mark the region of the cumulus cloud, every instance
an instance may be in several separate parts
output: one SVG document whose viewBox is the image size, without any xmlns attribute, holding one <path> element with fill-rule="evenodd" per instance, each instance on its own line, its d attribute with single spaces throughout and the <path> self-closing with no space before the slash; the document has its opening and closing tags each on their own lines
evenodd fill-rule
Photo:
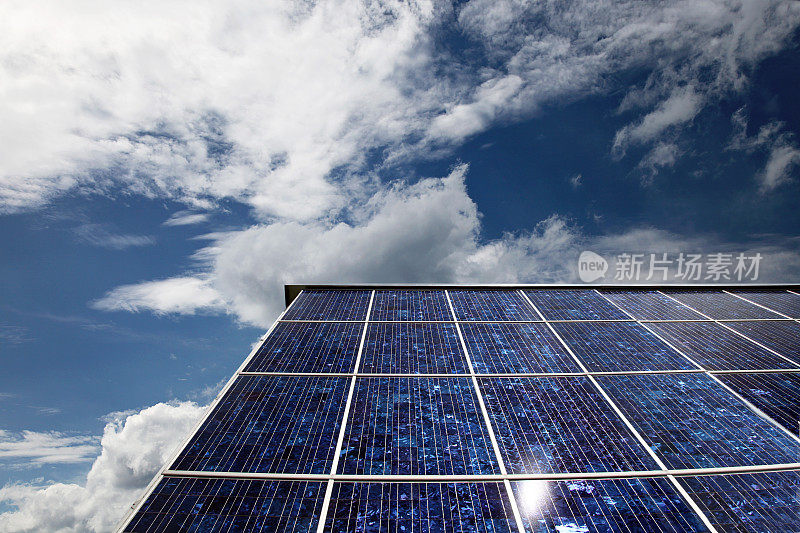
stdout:
<svg viewBox="0 0 800 533">
<path fill-rule="evenodd" d="M 117 311 L 121 310 L 135 312 L 146 310 L 159 314 L 193 314 L 199 311 L 211 311 L 224 309 L 224 303 L 219 294 L 210 284 L 207 280 L 196 277 L 179 277 L 122 286 L 116 288 L 108 293 L 102 298 L 92 303 L 93 308 L 108 311 Z"/>
<path fill-rule="evenodd" d="M 96 455 L 97 447 L 97 439 L 91 436 L 71 435 L 60 432 L 46 432 L 24 431 L 16 433 L 0 429 L 0 464 L 13 465 L 17 467 L 24 466 L 39 466 L 45 464 L 55 464 L 78 463 L 90 460 Z"/>
<path fill-rule="evenodd" d="M 0 4 L 0 124 L 0 212 L 36 207 L 71 189 L 101 192 L 120 189 L 150 197 L 167 197 L 204 210 L 227 198 L 250 205 L 258 217 L 306 222 L 335 215 L 354 195 L 371 193 L 373 165 L 427 156 L 500 122 L 526 118 L 545 105 L 618 89 L 631 90 L 628 109 L 644 113 L 621 130 L 617 144 L 657 142 L 660 133 L 689 122 L 703 105 L 744 86 L 749 68 L 783 47 L 800 21 L 800 7 L 794 2 L 761 2 L 676 0 L 651 4 L 632 1 L 602 5 L 586 0 L 532 2 L 476 0 L 457 6 L 429 1 L 315 2 L 183 1 L 167 4 L 150 0 L 131 5 L 90 0 L 79 8 L 55 0 L 11 1 Z M 460 56 L 438 42 L 443 24 L 465 33 L 468 52 Z M 645 85 L 628 88 L 614 84 L 616 74 L 632 69 L 651 72 Z"/>
<path fill-rule="evenodd" d="M 172 299 L 151 282 L 114 289 L 100 301 L 100 309 L 149 309 L 158 312 L 193 313 L 197 311 L 227 312 L 248 323 L 266 327 L 282 308 L 281 288 L 284 283 L 403 282 L 441 283 L 576 282 L 576 261 L 583 248 L 609 254 L 634 253 L 726 251 L 732 247 L 714 236 L 684 237 L 654 228 L 635 228 L 599 236 L 588 235 L 565 218 L 554 215 L 538 223 L 531 231 L 510 234 L 489 242 L 482 236 L 480 211 L 468 195 L 464 181 L 467 165 L 460 165 L 444 178 L 428 178 L 411 185 L 399 183 L 374 195 L 349 223 L 281 221 L 209 236 L 214 242 L 197 256 L 205 261 L 205 278 L 177 278 L 155 282 L 168 287 L 172 282 L 183 289 Z M 782 253 L 782 267 L 772 270 L 774 280 L 787 280 L 800 265 L 798 251 L 787 242 L 764 252 L 771 257 Z M 159 303 L 149 300 L 151 294 L 164 299 Z M 761 245 L 748 242 L 746 251 Z M 193 306 L 195 288 L 198 305 Z"/>
<path fill-rule="evenodd" d="M 49 531 L 54 533 L 83 532 L 106 532 L 114 529 L 136 498 L 140 497 L 144 488 L 199 419 L 205 408 L 190 402 L 161 403 L 136 413 L 120 413 L 111 415 L 100 442 L 101 452 L 94 462 L 84 484 L 55 483 L 47 485 L 11 484 L 0 488 L 0 501 L 12 507 L 10 511 L 0 514 L 0 530 L 10 533 Z"/>
</svg>

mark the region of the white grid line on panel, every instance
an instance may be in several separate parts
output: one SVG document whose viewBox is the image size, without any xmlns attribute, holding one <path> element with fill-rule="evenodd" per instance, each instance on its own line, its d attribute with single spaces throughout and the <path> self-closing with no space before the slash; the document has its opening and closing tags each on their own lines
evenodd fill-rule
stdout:
<svg viewBox="0 0 800 533">
<path fill-rule="evenodd" d="M 705 317 L 737 335 L 783 359 L 792 364 L 797 368 L 798 364 L 789 358 L 769 347 L 749 337 L 745 334 L 725 324 L 725 322 L 742 322 L 746 320 L 727 319 L 725 320 L 714 319 L 665 293 L 662 291 L 658 291 L 662 294 L 683 306 Z M 768 322 L 783 322 L 792 321 L 794 320 L 778 319 L 779 320 L 769 319 Z M 766 320 L 757 320 L 761 322 Z"/>
<path fill-rule="evenodd" d="M 483 397 L 470 356 L 459 325 L 458 318 L 455 312 L 449 293 L 449 291 L 445 290 L 445 295 L 450 312 L 455 321 L 455 325 L 457 333 L 477 398 L 478 402 L 500 470 L 502 475 L 507 475 L 507 471 L 500 450 Z M 526 533 L 519 510 L 515 495 L 508 479 L 503 479 L 504 485 L 512 510 L 519 533 Z"/>
<path fill-rule="evenodd" d="M 671 347 L 695 365 L 704 370 L 704 373 L 732 394 L 758 416 L 779 429 L 800 443 L 800 437 L 794 434 L 745 398 L 723 382 L 711 372 L 695 361 L 681 350 L 671 344 L 657 333 L 653 331 L 644 324 L 641 325 Z M 679 303 L 687 308 L 704 316 L 706 315 L 686 304 L 675 299 L 660 290 L 659 292 Z M 795 363 L 773 350 L 770 350 L 759 343 L 755 342 L 754 343 L 785 359 L 795 365 Z M 738 334 L 749 341 L 754 342 L 746 336 L 727 326 L 720 324 L 723 327 Z M 624 309 L 620 308 L 622 311 L 628 313 Z"/>
<path fill-rule="evenodd" d="M 679 477 L 703 475 L 718 475 L 759 473 L 783 471 L 800 471 L 800 462 L 763 465 L 753 465 L 726 467 L 692 468 L 657 470 L 627 471 L 526 473 L 514 474 L 393 474 L 368 475 L 364 474 L 301 474 L 240 472 L 225 472 L 165 470 L 164 477 L 175 477 L 213 479 L 254 479 L 296 481 L 373 482 L 394 482 L 398 483 L 417 482 L 445 483 L 466 482 L 486 482 L 540 480 L 603 479 L 615 479 L 649 477 L 663 477 L 672 476 Z"/>
<path fill-rule="evenodd" d="M 593 376 L 588 374 L 588 370 L 569 346 L 548 321 L 545 321 L 552 332 L 587 374 L 588 378 L 622 421 L 635 437 L 640 444 L 653 459 L 662 471 L 667 471 L 668 467 L 666 465 L 651 448 L 647 442 L 621 410 L 611 398 L 600 384 Z M 717 533 L 716 529 L 711 523 L 708 518 L 698 505 L 678 482 L 674 476 L 666 475 L 669 480 L 712 533 Z M 544 316 L 527 296 L 523 290 L 519 290 L 520 293 L 537 312 L 544 318 Z M 601 295 L 604 298 L 609 301 L 605 296 Z"/>
<path fill-rule="evenodd" d="M 139 500 L 137 500 L 118 526 L 117 532 L 121 533 L 126 528 L 163 477 L 163 474 L 173 463 L 206 421 L 250 361 L 256 354 L 285 314 L 292 308 L 291 303 L 278 317 L 265 334 L 261 336 L 259 340 L 237 370 L 220 391 L 201 417 L 199 421 L 192 429 L 184 440 L 170 456 L 148 485 Z M 292 304 L 300 297 L 301 292 Z"/>
<path fill-rule="evenodd" d="M 757 303 L 742 296 L 723 289 L 722 292 L 728 294 L 744 301 L 751 304 L 761 308 L 779 315 L 787 319 L 793 320 L 793 317 L 789 317 L 789 316 L 776 310 L 770 308 L 762 304 Z"/>
<path fill-rule="evenodd" d="M 335 475 L 338 465 L 345 436 L 348 419 L 356 386 L 357 378 L 357 374 L 360 364 L 364 345 L 369 324 L 369 320 L 376 291 L 372 289 L 368 306 L 361 338 L 354 366 L 354 374 L 352 375 L 350 387 L 346 401 L 344 412 L 331 467 L 331 476 Z M 321 509 L 317 532 L 323 533 L 324 529 L 333 489 L 333 481 L 332 477 L 328 477 L 328 481 Z"/>
</svg>

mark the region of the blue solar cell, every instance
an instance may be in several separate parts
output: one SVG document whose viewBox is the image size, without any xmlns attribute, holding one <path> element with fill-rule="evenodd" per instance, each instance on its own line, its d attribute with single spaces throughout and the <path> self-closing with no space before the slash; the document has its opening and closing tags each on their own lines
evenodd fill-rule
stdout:
<svg viewBox="0 0 800 533">
<path fill-rule="evenodd" d="M 631 318 L 594 290 L 576 289 L 566 289 L 560 290 L 550 289 L 526 290 L 527 295 L 546 320 L 626 320 Z"/>
<path fill-rule="evenodd" d="M 449 321 L 453 320 L 444 291 L 426 290 L 378 290 L 375 294 L 370 320 L 379 321 Z"/>
<path fill-rule="evenodd" d="M 366 320 L 366 315 L 372 291 L 364 290 L 304 290 L 295 300 L 282 318 L 288 320 L 350 320 L 361 321 Z"/>
<path fill-rule="evenodd" d="M 335 483 L 332 493 L 326 526 L 326 531 L 361 533 L 385 532 L 432 533 L 459 532 L 516 533 L 516 527 L 507 493 L 502 483 Z"/>
<path fill-rule="evenodd" d="M 795 362 L 800 364 L 800 323 L 793 321 L 761 321 L 759 322 L 726 322 L 727 325 L 751 339 L 758 342 Z"/>
<path fill-rule="evenodd" d="M 620 290 L 604 289 L 600 291 L 608 298 L 639 320 L 703 320 L 702 316 L 676 301 L 657 291 L 651 290 Z"/>
<path fill-rule="evenodd" d="M 524 298 L 517 291 L 501 290 L 458 290 L 449 292 L 455 313 L 459 320 L 470 321 L 540 321 L 541 318 Z"/>
<path fill-rule="evenodd" d="M 484 420 L 481 416 L 472 382 L 469 378 L 358 378 L 339 464 L 339 472 L 346 474 L 483 474 L 499 473 Z"/>
<path fill-rule="evenodd" d="M 350 380 L 344 377 L 252 376 L 240 376 L 174 463 L 172 470 L 228 471 L 237 472 L 329 473 L 332 462 Z"/>
<path fill-rule="evenodd" d="M 578 473 L 607 471 L 653 470 L 659 467 L 588 379 L 584 377 L 482 378 L 480 382 L 488 412 L 508 471 L 515 473 L 548 473 L 555 472 Z"/>
<path fill-rule="evenodd" d="M 792 318 L 800 318 L 800 294 L 793 293 L 783 290 L 747 289 L 731 290 L 731 292 L 757 304 L 762 305 L 774 311 L 785 315 Z"/>
<path fill-rule="evenodd" d="M 781 318 L 779 315 L 729 294 L 719 291 L 681 290 L 663 291 L 671 297 L 687 305 L 693 309 L 713 319 L 744 319 L 771 318 L 776 319 Z"/>
<path fill-rule="evenodd" d="M 655 452 L 671 468 L 699 468 L 794 463 L 800 455 L 800 444 L 752 411 L 737 398 L 706 374 L 601 375 L 597 380 Z"/>
<path fill-rule="evenodd" d="M 757 374 L 721 374 L 717 376 L 723 382 L 794 434 L 798 434 L 800 426 L 800 373 L 761 373 Z"/>
<path fill-rule="evenodd" d="M 162 479 L 124 530 L 128 532 L 183 531 L 251 531 L 300 533 L 314 531 L 318 521 L 326 486 L 320 482 L 298 481 L 234 480 L 183 478 L 169 477 Z"/>
<path fill-rule="evenodd" d="M 667 478 L 638 478 L 631 479 L 576 480 L 558 481 L 531 480 L 511 483 L 526 531 L 530 533 L 633 532 L 673 532 L 708 531 L 699 516 L 695 513 Z"/>
<path fill-rule="evenodd" d="M 421 374 L 436 373 L 468 373 L 466 361 L 454 324 L 430 323 L 377 323 L 368 326 L 362 357 L 360 372 L 369 373 L 396 373 Z"/>
<path fill-rule="evenodd" d="M 544 323 L 465 323 L 460 326 L 476 373 L 538 373 L 581 372 L 581 368 Z"/>
<path fill-rule="evenodd" d="M 250 372 L 353 372 L 354 365 L 364 324 L 358 323 L 321 323 L 283 322 L 276 325 L 268 338 L 244 370 Z"/>
<path fill-rule="evenodd" d="M 710 322 L 690 322 L 686 323 L 671 322 L 667 323 L 652 323 L 648 326 L 704 368 L 712 370 L 762 369 L 794 368 L 798 366 L 757 345 L 716 323 Z"/>
<path fill-rule="evenodd" d="M 800 531 L 800 473 L 796 471 L 745 474 L 684 477 L 677 478 L 719 532 L 757 532 L 761 533 L 776 532 L 788 533 Z"/>
<path fill-rule="evenodd" d="M 696 369 L 696 366 L 641 325 L 634 322 L 576 322 L 572 323 L 553 323 L 554 328 L 583 363 L 591 371 L 635 371 L 658 370 L 683 370 Z"/>
</svg>

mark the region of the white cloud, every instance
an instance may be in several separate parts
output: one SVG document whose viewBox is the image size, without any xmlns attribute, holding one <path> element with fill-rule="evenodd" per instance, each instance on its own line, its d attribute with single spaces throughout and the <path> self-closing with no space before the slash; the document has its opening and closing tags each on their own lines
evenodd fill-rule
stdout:
<svg viewBox="0 0 800 533">
<path fill-rule="evenodd" d="M 623 156 L 628 145 L 645 143 L 657 138 L 668 128 L 685 123 L 693 119 L 699 111 L 702 101 L 692 86 L 677 89 L 653 111 L 646 115 L 638 124 L 626 126 L 617 132 L 614 141 L 614 150 Z"/>
<path fill-rule="evenodd" d="M 145 235 L 117 234 L 111 231 L 107 225 L 99 224 L 83 224 L 72 229 L 79 241 L 95 246 L 117 250 L 121 250 L 133 247 L 139 247 L 153 245 L 156 241 L 154 237 Z"/>
<path fill-rule="evenodd" d="M 800 167 L 800 150 L 794 145 L 785 144 L 773 147 L 770 152 L 769 157 L 763 171 L 759 173 L 758 177 L 761 183 L 762 191 L 768 192 L 773 190 L 781 185 L 793 180 L 791 172 L 794 168 Z"/>
<path fill-rule="evenodd" d="M 10 484 L 0 488 L 0 501 L 15 508 L 0 515 L 0 530 L 10 533 L 36 532 L 43 531 L 58 533 L 76 532 L 103 532 L 112 530 L 155 474 L 196 423 L 204 409 L 190 402 L 167 404 L 161 403 L 134 414 L 118 414 L 113 416 L 106 426 L 101 442 L 102 451 L 95 460 L 84 485 L 57 483 L 46 485 Z"/>
<path fill-rule="evenodd" d="M 12 432 L 0 429 L 0 464 L 19 466 L 39 466 L 44 464 L 77 463 L 90 460 L 96 455 L 97 447 L 97 439 L 90 436 L 70 435 L 60 432 L 38 432 L 32 431 Z"/>
<path fill-rule="evenodd" d="M 204 222 L 210 218 L 210 214 L 206 213 L 199 213 L 185 210 L 183 211 L 178 211 L 168 218 L 163 224 L 165 226 L 178 226 L 198 224 Z"/>
<path fill-rule="evenodd" d="M 312 221 L 336 215 L 353 196 L 369 195 L 374 184 L 366 175 L 375 163 L 422 157 L 500 122 L 528 117 L 545 105 L 619 88 L 613 82 L 616 72 L 647 68 L 652 72 L 645 86 L 632 88 L 645 115 L 624 129 L 629 142 L 650 142 L 671 125 L 686 124 L 703 104 L 745 84 L 744 72 L 763 58 L 781 49 L 800 21 L 800 8 L 793 2 L 728 2 L 676 0 L 658 3 L 532 2 L 474 0 L 458 7 L 432 2 L 317 2 L 194 1 L 118 3 L 92 0 L 76 5 L 55 0 L 9 1 L 0 4 L 0 212 L 36 207 L 67 190 L 110 191 L 121 187 L 132 193 L 181 201 L 193 207 L 210 208 L 224 197 L 248 204 L 262 220 Z M 476 65 L 437 47 L 437 28 L 451 20 L 454 10 L 458 26 L 489 59 Z"/>
<path fill-rule="evenodd" d="M 102 298 L 92 303 L 93 308 L 108 311 L 126 311 L 137 312 L 143 310 L 151 311 L 157 314 L 193 314 L 198 311 L 215 311 L 224 309 L 224 303 L 219 294 L 206 280 L 195 277 L 179 277 L 117 287 Z"/>
<path fill-rule="evenodd" d="M 747 135 L 748 118 L 744 107 L 734 113 L 731 118 L 734 128 L 734 133 L 727 147 L 732 150 L 741 150 L 749 153 L 760 152 L 768 154 L 764 168 L 756 176 L 761 186 L 761 192 L 766 193 L 771 192 L 782 185 L 795 180 L 792 170 L 800 165 L 800 151 L 792 134 L 784 130 L 785 124 L 779 121 L 773 121 L 763 125 L 755 135 L 751 136 Z"/>
</svg>

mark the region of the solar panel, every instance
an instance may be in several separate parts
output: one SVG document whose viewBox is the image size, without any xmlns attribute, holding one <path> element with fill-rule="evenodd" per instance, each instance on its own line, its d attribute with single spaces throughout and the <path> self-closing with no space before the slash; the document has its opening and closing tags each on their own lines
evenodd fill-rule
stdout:
<svg viewBox="0 0 800 533">
<path fill-rule="evenodd" d="M 800 457 L 800 443 L 757 415 L 710 377 L 703 374 L 602 375 L 597 378 L 603 388 L 667 466 L 671 468 L 700 468 L 793 463 Z"/>
<path fill-rule="evenodd" d="M 745 289 L 739 289 L 731 291 L 735 294 L 757 304 L 765 306 L 771 310 L 785 315 L 791 318 L 800 318 L 800 294 L 793 293 L 783 290 Z"/>
<path fill-rule="evenodd" d="M 332 463 L 339 426 L 342 418 L 350 378 L 290 376 L 240 376 L 176 460 L 171 469 L 224 472 L 329 473 Z"/>
<path fill-rule="evenodd" d="M 454 290 L 449 293 L 457 320 L 470 321 L 540 321 L 541 318 L 524 298 L 516 291 Z"/>
<path fill-rule="evenodd" d="M 326 531 L 367 533 L 378 532 L 405 532 L 434 533 L 455 532 L 518 533 L 508 496 L 502 483 L 377 483 L 335 483 L 326 524 Z"/>
<path fill-rule="evenodd" d="M 139 512 L 123 531 L 136 533 L 171 531 L 250 531 L 303 533 L 313 531 L 318 519 L 326 486 L 321 482 L 293 481 L 234 480 L 169 477 L 161 480 L 152 493 L 148 496 Z"/>
<path fill-rule="evenodd" d="M 373 303 L 371 320 L 380 321 L 450 321 L 452 318 L 444 291 L 424 290 L 377 290 Z"/>
<path fill-rule="evenodd" d="M 777 314 L 729 294 L 720 291 L 680 290 L 682 291 L 670 290 L 665 293 L 695 310 L 713 319 L 777 319 L 782 317 Z"/>
<path fill-rule="evenodd" d="M 756 341 L 790 359 L 794 362 L 800 364 L 800 323 L 792 321 L 765 321 L 761 322 L 728 322 L 727 325 L 751 339 Z"/>
<path fill-rule="evenodd" d="M 460 327 L 476 373 L 549 373 L 580 372 L 581 368 L 544 323 L 464 323 Z"/>
<path fill-rule="evenodd" d="M 429 475 L 454 474 L 490 474 L 499 472 L 486 427 L 480 413 L 472 381 L 467 378 L 358 378 L 339 465 L 340 474 L 389 474 L 393 475 L 424 474 Z"/>
<path fill-rule="evenodd" d="M 759 305 L 796 317 L 796 295 L 771 289 L 731 288 L 754 304 L 714 287 L 698 289 L 606 288 L 462 287 L 319 288 L 287 291 L 299 295 L 178 454 L 156 478 L 124 524 L 123 531 L 418 532 L 521 532 L 587 533 L 597 531 L 705 531 L 709 521 L 720 531 L 800 531 L 800 435 L 800 321 L 783 318 Z"/>
<path fill-rule="evenodd" d="M 610 371 L 684 370 L 696 369 L 696 366 L 641 325 L 634 322 L 574 322 L 572 323 L 554 323 L 553 327 L 588 369 L 595 372 Z"/>
<path fill-rule="evenodd" d="M 284 315 L 283 320 L 323 320 L 340 321 L 349 320 L 362 321 L 367 319 L 366 314 L 371 294 L 371 291 L 363 290 L 304 290 L 296 299 Z"/>
<path fill-rule="evenodd" d="M 445 373 L 467 373 L 467 366 L 454 324 L 436 323 L 378 323 L 368 325 L 360 372 L 368 373 L 408 373 L 412 374 Z"/>
<path fill-rule="evenodd" d="M 752 532 L 800 532 L 800 472 L 794 471 L 728 475 L 714 475 L 679 478 L 679 482 L 683 485 L 715 527 L 721 532 L 745 531 Z"/>
<path fill-rule="evenodd" d="M 800 373 L 761 373 L 757 374 L 724 374 L 716 376 L 723 382 L 794 434 L 798 434 L 800 427 Z"/>
<path fill-rule="evenodd" d="M 668 532 L 707 531 L 706 527 L 668 479 L 664 478 L 640 478 L 636 479 L 618 479 L 551 481 L 529 480 L 512 483 L 513 489 L 527 533 L 549 531 L 562 533 L 597 532 Z"/>
<path fill-rule="evenodd" d="M 711 322 L 691 322 L 687 323 L 672 322 L 668 323 L 653 323 L 648 326 L 704 368 L 712 370 L 761 369 L 797 368 L 798 366 L 740 336 L 719 324 Z"/>
<path fill-rule="evenodd" d="M 564 472 L 570 473 L 630 471 L 659 469 L 657 465 L 587 378 L 582 377 L 484 378 L 480 382 L 486 404 L 507 469 L 514 473 L 541 473 Z"/>
<path fill-rule="evenodd" d="M 525 291 L 528 297 L 547 320 L 628 320 L 631 318 L 597 292 L 593 290 L 573 289 L 556 290 L 551 288 Z"/>
<path fill-rule="evenodd" d="M 322 372 L 333 373 L 354 371 L 354 365 L 363 328 L 362 323 L 326 323 L 282 322 L 277 324 L 272 333 L 244 369 L 249 372 Z"/>
<path fill-rule="evenodd" d="M 657 291 L 651 290 L 618 290 L 604 289 L 600 291 L 608 298 L 636 318 L 640 320 L 702 320 L 703 317 L 680 303 Z"/>
</svg>

